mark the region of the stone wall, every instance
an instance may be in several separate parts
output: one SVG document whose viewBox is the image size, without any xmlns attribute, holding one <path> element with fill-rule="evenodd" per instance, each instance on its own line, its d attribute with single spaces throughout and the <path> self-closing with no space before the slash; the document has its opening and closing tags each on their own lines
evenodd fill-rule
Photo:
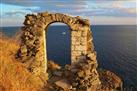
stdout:
<svg viewBox="0 0 137 91">
<path fill-rule="evenodd" d="M 18 57 L 22 59 L 22 62 L 27 62 L 31 61 L 31 63 L 28 68 L 30 71 L 36 74 L 38 74 L 41 72 L 46 73 L 47 67 L 47 61 L 46 42 L 46 37 L 47 27 L 52 23 L 57 22 L 61 22 L 66 24 L 70 27 L 71 33 L 71 63 L 72 65 L 77 63 L 80 61 L 85 60 L 87 55 L 93 56 L 91 59 L 95 61 L 95 65 L 96 63 L 96 56 L 92 40 L 93 40 L 91 31 L 90 30 L 90 25 L 89 20 L 85 19 L 80 18 L 82 17 L 76 16 L 78 17 L 73 17 L 65 14 L 55 13 L 51 13 L 45 12 L 43 13 L 38 13 L 37 15 L 31 14 L 27 14 L 25 17 L 24 25 L 22 28 L 23 33 L 22 38 L 22 42 L 20 48 L 18 52 Z"/>
</svg>

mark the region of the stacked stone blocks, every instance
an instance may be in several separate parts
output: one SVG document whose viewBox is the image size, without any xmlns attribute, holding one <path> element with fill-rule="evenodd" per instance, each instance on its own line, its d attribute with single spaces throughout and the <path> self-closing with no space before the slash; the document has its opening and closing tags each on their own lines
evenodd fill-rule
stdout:
<svg viewBox="0 0 137 91">
<path fill-rule="evenodd" d="M 70 27 L 71 35 L 71 65 L 76 64 L 80 61 L 83 60 L 85 60 L 85 56 L 89 54 L 92 54 L 94 51 L 93 45 L 91 32 L 90 29 L 90 25 L 89 20 L 83 19 L 80 16 L 74 17 L 65 14 L 55 13 L 51 13 L 45 12 L 43 13 L 38 13 L 37 15 L 31 14 L 29 14 L 25 16 L 26 18 L 24 22 L 24 26 L 22 27 L 23 33 L 22 38 L 22 42 L 20 48 L 18 52 L 18 57 L 21 58 L 23 62 L 30 61 L 30 60 L 33 61 L 31 65 L 29 65 L 28 69 L 35 74 L 46 73 L 47 67 L 47 58 L 46 41 L 46 37 L 47 27 L 52 23 L 57 22 L 61 22 L 66 24 Z M 93 60 L 96 62 L 96 59 Z"/>
</svg>

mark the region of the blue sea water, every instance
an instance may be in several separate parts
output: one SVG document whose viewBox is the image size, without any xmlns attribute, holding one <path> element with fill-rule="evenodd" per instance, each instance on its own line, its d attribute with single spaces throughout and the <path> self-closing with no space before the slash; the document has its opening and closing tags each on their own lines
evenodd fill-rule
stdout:
<svg viewBox="0 0 137 91">
<path fill-rule="evenodd" d="M 137 89 L 137 26 L 133 25 L 94 25 L 96 26 L 92 26 L 91 29 L 93 34 L 95 49 L 97 52 L 97 58 L 99 66 L 99 67 L 107 69 L 112 71 L 121 77 L 124 81 L 125 86 L 134 87 L 136 87 Z M 70 62 L 70 38 L 70 31 L 68 26 L 49 26 L 47 33 L 47 47 L 48 59 L 54 60 L 58 63 L 62 65 L 69 64 Z M 17 31 L 19 31 L 19 27 L 2 27 L 4 28 L 0 28 L 0 30 L 8 36 L 10 37 L 14 36 Z"/>
</svg>

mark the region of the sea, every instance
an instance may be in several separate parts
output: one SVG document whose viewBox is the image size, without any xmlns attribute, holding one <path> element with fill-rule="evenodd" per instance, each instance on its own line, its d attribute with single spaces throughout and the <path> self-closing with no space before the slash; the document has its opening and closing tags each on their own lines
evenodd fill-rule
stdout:
<svg viewBox="0 0 137 91">
<path fill-rule="evenodd" d="M 130 87 L 133 91 L 137 91 L 137 26 L 135 25 L 95 25 L 91 26 L 92 36 L 93 34 L 93 40 L 96 52 L 97 52 L 97 60 L 99 65 L 97 66 L 100 68 L 106 69 L 111 71 L 115 73 L 123 79 L 125 89 L 126 88 Z M 71 58 L 70 51 L 71 39 L 70 34 L 70 30 L 68 26 L 61 25 L 55 26 L 56 25 L 53 25 L 49 26 L 46 32 L 47 44 L 47 50 L 48 58 L 49 60 L 53 60 L 59 64 L 63 66 L 66 64 L 70 64 L 70 56 Z M 20 27 L 1 27 L 0 30 L 0 32 L 4 33 L 6 35 L 11 38 L 12 37 L 19 31 L 20 31 Z"/>
</svg>

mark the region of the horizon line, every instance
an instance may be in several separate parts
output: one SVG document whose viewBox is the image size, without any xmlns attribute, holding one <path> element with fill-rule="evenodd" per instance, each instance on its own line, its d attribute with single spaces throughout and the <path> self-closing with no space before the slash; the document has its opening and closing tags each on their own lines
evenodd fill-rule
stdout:
<svg viewBox="0 0 137 91">
<path fill-rule="evenodd" d="M 93 24 L 89 26 L 124 26 L 126 25 L 131 26 L 129 25 L 133 26 L 137 26 L 137 24 Z M 23 27 L 25 25 L 19 25 L 21 26 L 17 25 L 18 26 L 10 25 L 12 26 L 8 25 L 10 26 L 0 26 L 1 27 Z M 51 26 L 69 26 L 66 24 L 62 24 L 64 25 L 48 25 Z"/>
</svg>

